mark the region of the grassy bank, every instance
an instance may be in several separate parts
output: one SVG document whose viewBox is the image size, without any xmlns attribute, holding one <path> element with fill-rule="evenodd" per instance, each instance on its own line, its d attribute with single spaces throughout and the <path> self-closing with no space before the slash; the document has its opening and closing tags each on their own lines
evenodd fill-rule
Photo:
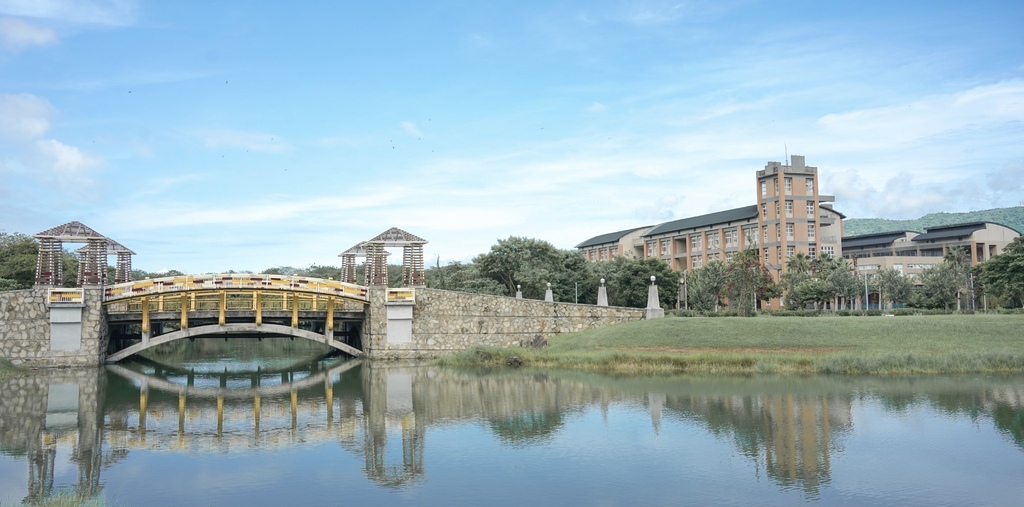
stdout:
<svg viewBox="0 0 1024 507">
<path fill-rule="evenodd" d="M 571 368 L 606 371 L 641 372 L 762 373 L 827 373 L 862 374 L 1024 372 L 1024 315 L 942 315 L 936 316 L 833 318 L 770 317 L 742 318 L 671 318 L 636 322 L 550 338 L 548 347 L 539 350 L 479 348 L 441 359 L 443 363 L 454 365 L 502 365 L 521 362 L 525 366 Z"/>
</svg>

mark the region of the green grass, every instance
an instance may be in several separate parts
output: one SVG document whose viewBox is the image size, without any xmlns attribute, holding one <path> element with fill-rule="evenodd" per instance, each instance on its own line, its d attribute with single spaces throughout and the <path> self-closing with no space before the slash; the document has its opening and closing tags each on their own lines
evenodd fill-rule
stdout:
<svg viewBox="0 0 1024 507">
<path fill-rule="evenodd" d="M 445 364 L 494 366 L 507 364 L 511 356 L 519 358 L 524 366 L 577 368 L 591 370 L 641 372 L 762 373 L 809 373 L 879 374 L 1024 372 L 1024 315 L 942 315 L 894 317 L 826 317 L 813 319 L 798 317 L 716 318 L 672 318 L 634 322 L 550 338 L 548 347 L 538 351 L 523 349 L 476 349 L 442 359 Z"/>
</svg>

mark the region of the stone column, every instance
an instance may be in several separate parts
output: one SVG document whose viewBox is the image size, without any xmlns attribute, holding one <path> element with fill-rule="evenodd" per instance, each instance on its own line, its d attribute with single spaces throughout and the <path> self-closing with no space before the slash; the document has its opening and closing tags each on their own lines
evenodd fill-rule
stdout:
<svg viewBox="0 0 1024 507">
<path fill-rule="evenodd" d="M 597 306 L 608 306 L 607 290 L 605 284 L 605 280 L 603 277 L 600 281 L 601 284 L 599 288 L 597 302 Z"/>
<path fill-rule="evenodd" d="M 523 297 L 521 289 L 521 285 L 517 285 L 517 290 L 515 295 L 516 299 L 522 299 Z"/>
<path fill-rule="evenodd" d="M 650 277 L 651 283 L 648 294 L 648 301 L 646 311 L 646 318 L 649 319 L 664 318 L 664 310 L 660 306 L 658 288 L 655 282 L 657 278 L 653 275 Z"/>
<path fill-rule="evenodd" d="M 549 283 L 548 281 L 547 286 L 545 293 L 545 301 L 549 302 L 553 302 L 553 295 L 550 282 Z"/>
</svg>

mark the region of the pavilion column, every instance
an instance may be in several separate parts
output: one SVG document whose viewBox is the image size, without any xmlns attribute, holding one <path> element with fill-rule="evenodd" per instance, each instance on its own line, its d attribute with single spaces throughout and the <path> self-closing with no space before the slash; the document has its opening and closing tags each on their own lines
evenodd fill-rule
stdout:
<svg viewBox="0 0 1024 507">
<path fill-rule="evenodd" d="M 79 261 L 79 276 L 80 286 L 93 285 L 102 285 L 105 281 L 107 261 L 107 238 L 91 238 L 88 240 L 84 255 Z"/>
<path fill-rule="evenodd" d="M 346 283 L 356 283 L 356 258 L 355 254 L 342 254 L 341 276 L 341 280 Z"/>
<path fill-rule="evenodd" d="M 422 244 L 408 244 L 403 247 L 403 286 L 408 287 L 425 286 L 424 277 L 424 266 L 423 249 Z"/>
<path fill-rule="evenodd" d="M 58 239 L 41 238 L 37 258 L 37 263 L 35 281 L 35 285 L 43 286 L 60 287 L 63 283 L 63 257 L 62 252 L 63 250 L 62 241 Z"/>
<path fill-rule="evenodd" d="M 373 286 L 388 286 L 386 256 L 383 243 L 373 242 L 367 242 L 366 247 L 366 285 Z"/>
<path fill-rule="evenodd" d="M 131 281 L 131 274 L 132 270 L 131 259 L 131 253 L 126 251 L 117 252 L 116 268 L 115 283 L 121 283 Z"/>
</svg>

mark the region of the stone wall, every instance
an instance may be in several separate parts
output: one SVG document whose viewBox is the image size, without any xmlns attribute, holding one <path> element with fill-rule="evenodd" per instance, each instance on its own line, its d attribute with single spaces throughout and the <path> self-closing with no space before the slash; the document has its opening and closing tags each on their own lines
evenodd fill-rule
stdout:
<svg viewBox="0 0 1024 507">
<path fill-rule="evenodd" d="M 85 305 L 82 309 L 82 335 L 80 348 L 76 350 L 50 350 L 50 335 L 49 310 L 46 304 L 48 293 L 44 287 L 25 290 L 0 292 L 0 356 L 10 360 L 13 364 L 32 367 L 91 366 L 102 364 L 107 351 L 108 333 L 102 300 L 102 288 L 85 289 L 84 297 Z"/>
<path fill-rule="evenodd" d="M 371 293 L 371 302 L 364 331 L 363 344 L 369 357 L 407 358 L 412 357 L 431 357 L 480 345 L 503 346 L 527 346 L 539 339 L 546 339 L 555 335 L 608 326 L 617 323 L 644 319 L 645 311 L 641 309 L 559 303 L 429 289 L 417 288 L 415 292 L 415 306 L 412 325 L 412 339 L 410 343 L 389 344 L 387 338 L 386 309 L 383 289 L 374 289 Z"/>
</svg>

